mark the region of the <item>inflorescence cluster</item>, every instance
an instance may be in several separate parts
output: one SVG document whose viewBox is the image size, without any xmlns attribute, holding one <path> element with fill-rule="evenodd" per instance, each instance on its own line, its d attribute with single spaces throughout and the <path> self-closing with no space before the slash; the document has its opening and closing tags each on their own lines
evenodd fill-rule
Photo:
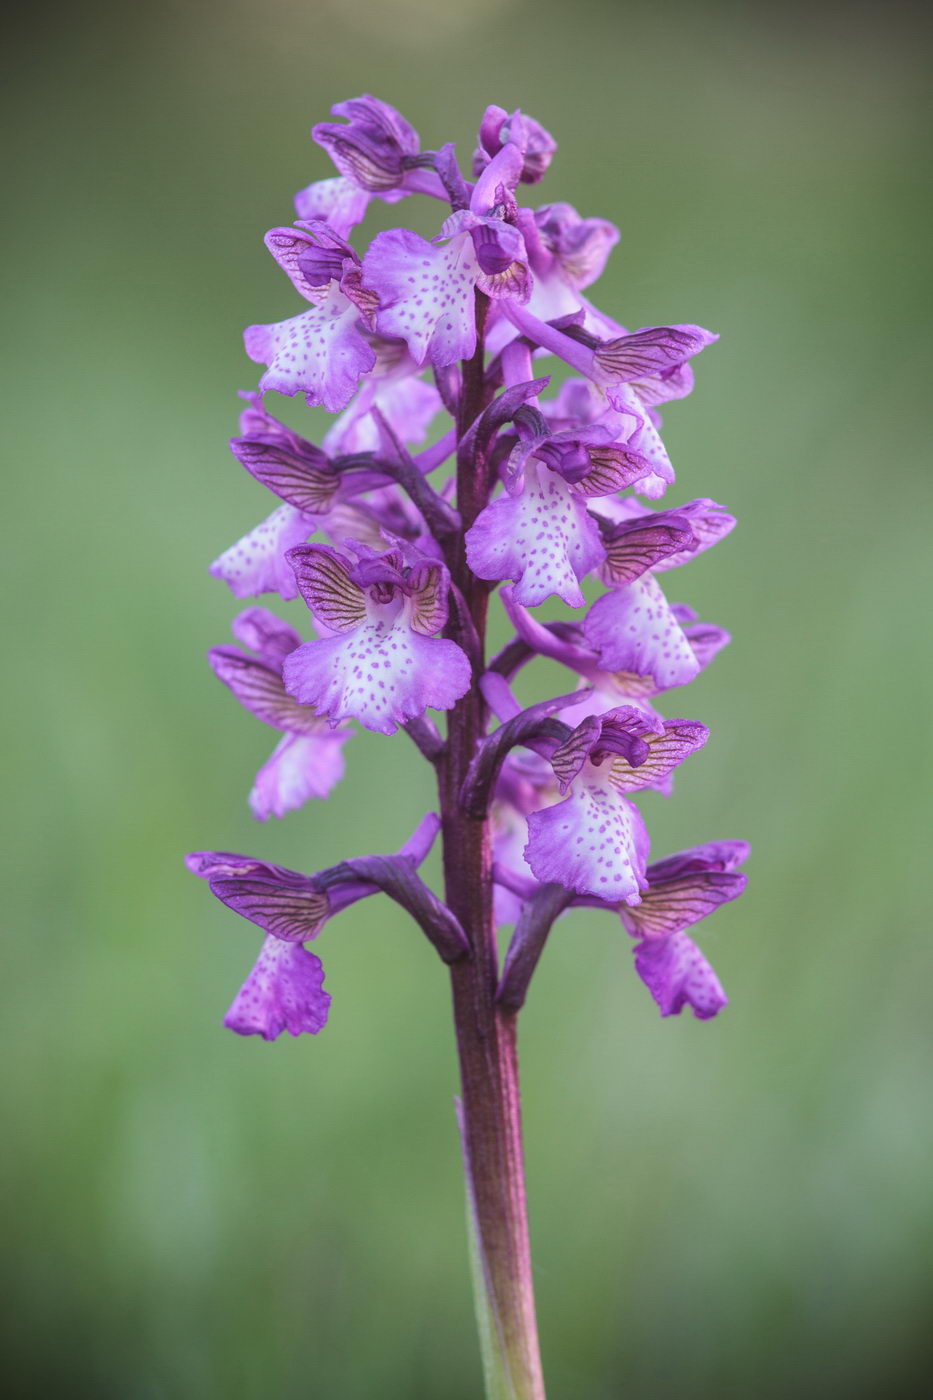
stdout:
<svg viewBox="0 0 933 1400">
<path fill-rule="evenodd" d="M 723 539 L 735 519 L 709 498 L 656 508 L 675 478 L 662 438 L 659 407 L 693 389 L 692 359 L 717 337 L 690 323 L 626 331 L 585 296 L 619 237 L 614 225 L 562 203 L 522 208 L 516 194 L 544 177 L 556 149 L 552 136 L 530 117 L 490 106 L 482 119 L 469 181 L 450 146 L 423 152 L 417 133 L 393 108 L 367 95 L 333 108 L 339 120 L 313 129 L 339 173 L 298 193 L 296 223 L 270 230 L 264 242 L 307 306 L 291 319 L 246 330 L 246 352 L 265 368 L 256 392 L 248 392 L 233 455 L 277 499 L 272 514 L 210 566 L 240 600 L 267 594 L 304 599 L 314 623 L 311 641 L 263 606 L 249 605 L 232 624 L 236 645 L 212 649 L 210 665 L 243 706 L 282 735 L 249 794 L 252 811 L 263 820 L 329 794 L 344 772 L 343 748 L 356 724 L 389 735 L 402 726 L 441 778 L 440 818 L 430 813 L 397 854 L 355 858 L 310 876 L 225 851 L 197 853 L 188 862 L 217 897 L 266 933 L 259 957 L 224 1022 L 239 1034 L 316 1033 L 328 1017 L 321 962 L 306 946 L 336 912 L 379 891 L 405 906 L 449 964 L 474 957 L 484 933 L 424 884 L 417 869 L 443 827 L 446 869 L 455 869 L 465 823 L 475 823 L 487 844 L 488 902 L 498 923 L 516 926 L 494 993 L 500 1007 L 518 1009 L 553 921 L 571 905 L 610 909 L 634 940 L 635 967 L 665 1016 L 690 1006 L 699 1018 L 713 1017 L 727 1003 L 718 978 L 686 930 L 744 888 L 742 841 L 715 841 L 649 863 L 649 837 L 634 797 L 647 788 L 670 792 L 673 770 L 707 742 L 708 730 L 699 721 L 662 717 L 659 696 L 694 679 L 730 638 L 663 593 L 662 576 Z M 439 202 L 438 234 L 430 241 L 402 227 L 378 234 L 363 252 L 348 241 L 373 198 L 394 204 L 417 194 Z M 264 402 L 272 390 L 337 414 L 319 446 L 272 417 Z M 542 656 L 567 669 L 566 694 L 521 708 L 510 686 L 518 671 Z M 515 635 L 495 656 L 484 657 L 487 602 L 497 590 Z M 575 612 L 564 621 L 543 621 L 533 610 L 554 596 Z M 538 365 L 556 360 L 571 371 L 552 394 Z M 589 607 L 581 585 L 589 577 L 605 587 Z M 446 736 L 427 713 L 448 711 Z"/>
</svg>

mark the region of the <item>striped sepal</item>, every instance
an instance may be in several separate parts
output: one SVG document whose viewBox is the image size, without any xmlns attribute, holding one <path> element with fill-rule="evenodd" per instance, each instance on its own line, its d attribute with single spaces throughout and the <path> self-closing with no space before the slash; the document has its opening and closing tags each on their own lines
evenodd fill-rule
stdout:
<svg viewBox="0 0 933 1400">
<path fill-rule="evenodd" d="M 295 228 L 279 227 L 268 231 L 264 241 L 271 254 L 300 294 L 313 303 L 319 303 L 326 299 L 330 277 L 324 276 L 320 282 L 312 282 L 303 263 L 309 247 L 314 242 L 310 235 Z"/>
<path fill-rule="evenodd" d="M 688 521 L 684 517 L 676 524 L 635 523 L 631 526 L 625 526 L 603 541 L 606 551 L 606 558 L 599 571 L 603 581 L 612 586 L 622 586 L 632 582 L 667 555 L 689 548 L 693 535 Z"/>
<path fill-rule="evenodd" d="M 314 938 L 329 916 L 330 907 L 327 895 L 315 889 L 308 883 L 302 888 L 256 877 L 221 877 L 210 880 L 211 892 L 230 908 L 277 938 L 289 942 L 303 942 Z"/>
<path fill-rule="evenodd" d="M 412 571 L 408 580 L 412 593 L 411 627 L 416 631 L 428 636 L 436 634 L 445 625 L 448 615 L 447 595 L 448 591 L 447 571 L 440 563 L 418 564 Z"/>
<path fill-rule="evenodd" d="M 709 736 L 709 730 L 701 723 L 682 720 L 665 721 L 662 734 L 644 734 L 648 749 L 648 757 L 635 768 L 622 757 L 613 758 L 609 772 L 610 781 L 617 790 L 625 793 L 635 791 L 660 782 L 687 757 L 705 744 Z"/>
<path fill-rule="evenodd" d="M 324 453 L 316 453 L 313 461 L 289 450 L 281 445 L 248 438 L 241 438 L 231 441 L 231 448 L 238 460 L 255 478 L 283 500 L 305 513 L 322 514 L 328 511 L 339 486 L 339 476 L 330 465 Z"/>
<path fill-rule="evenodd" d="M 230 852 L 216 851 L 193 852 L 185 857 L 185 864 L 191 873 L 208 880 L 223 876 L 244 876 L 249 875 L 272 879 L 278 882 L 304 887 L 310 883 L 307 876 L 284 867 L 252 857 Z"/>
<path fill-rule="evenodd" d="M 638 906 L 620 908 L 620 915 L 628 932 L 638 938 L 664 938 L 690 927 L 714 911 L 718 906 L 739 896 L 745 888 L 748 879 L 743 873 L 706 870 L 688 874 L 651 886 Z"/>
<path fill-rule="evenodd" d="M 559 782 L 561 792 L 565 792 L 582 768 L 601 732 L 601 720 L 595 716 L 588 716 L 577 727 L 566 741 L 555 751 L 550 760 L 551 766 Z"/>
<path fill-rule="evenodd" d="M 293 569 L 300 592 L 313 612 L 327 627 L 336 632 L 348 632 L 361 624 L 366 618 L 365 598 L 362 589 L 350 578 L 348 564 L 338 552 L 325 545 L 297 546 L 289 551 L 287 557 Z"/>
<path fill-rule="evenodd" d="M 599 368 L 618 382 L 625 382 L 663 374 L 697 353 L 715 337 L 698 327 L 690 325 L 680 325 L 648 328 L 603 343 L 594 350 L 594 359 Z"/>
<path fill-rule="evenodd" d="M 596 497 L 609 495 L 621 490 L 647 475 L 652 469 L 648 459 L 636 451 L 612 444 L 599 446 L 591 446 L 587 449 L 591 467 L 583 477 L 574 484 L 574 489 L 586 497 Z"/>
<path fill-rule="evenodd" d="M 264 664 L 245 655 L 233 647 L 218 647 L 209 652 L 210 663 L 216 675 L 233 693 L 243 706 L 259 719 L 277 730 L 302 735 L 309 735 L 328 730 L 327 721 L 318 715 L 313 708 L 301 705 L 285 691 L 281 675 Z"/>
</svg>

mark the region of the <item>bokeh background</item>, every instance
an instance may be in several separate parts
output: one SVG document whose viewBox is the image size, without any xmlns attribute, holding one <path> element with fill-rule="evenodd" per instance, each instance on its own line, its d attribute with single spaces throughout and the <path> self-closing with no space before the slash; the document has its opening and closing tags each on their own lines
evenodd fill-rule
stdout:
<svg viewBox="0 0 933 1400">
<path fill-rule="evenodd" d="M 528 109 L 562 144 L 540 196 L 616 220 L 624 235 L 596 298 L 629 326 L 694 319 L 723 333 L 699 364 L 697 393 L 666 415 L 680 498 L 714 495 L 741 517 L 735 536 L 678 576 L 678 593 L 736 637 L 682 704 L 713 728 L 713 742 L 679 777 L 676 799 L 646 801 L 656 852 L 741 834 L 755 843 L 748 895 L 717 914 L 702 938 L 734 1001 L 718 1022 L 660 1021 L 611 918 L 568 918 L 551 941 L 522 1021 L 528 1169 L 544 1356 L 553 1400 L 912 1396 L 924 1392 L 933 1230 L 930 1094 L 930 649 L 923 579 L 930 529 L 930 352 L 928 32 L 918 9 L 896 5 L 548 3 L 543 0 L 270 0 L 147 4 L 49 6 L 18 17 L 5 50 L 9 220 L 2 263 L 8 339 L 6 602 L 8 882 L 3 1000 L 3 1352 L 7 1394 L 130 1400 L 472 1400 L 479 1395 L 453 1106 L 456 1078 L 444 972 L 426 943 L 387 902 L 368 901 L 322 937 L 333 1019 L 317 1040 L 239 1041 L 218 1024 L 256 949 L 255 937 L 182 870 L 182 852 L 205 846 L 243 849 L 301 869 L 396 845 L 432 801 L 429 777 L 407 740 L 361 735 L 348 747 L 349 776 L 330 801 L 263 828 L 249 819 L 245 792 L 272 739 L 217 685 L 202 661 L 207 646 L 226 640 L 235 603 L 204 566 L 269 508 L 224 445 L 256 372 L 240 351 L 241 326 L 298 309 L 259 240 L 267 227 L 290 219 L 290 193 L 330 169 L 306 131 L 334 102 L 368 89 L 403 109 L 431 146 L 453 137 L 466 157 L 486 102 Z"/>
</svg>

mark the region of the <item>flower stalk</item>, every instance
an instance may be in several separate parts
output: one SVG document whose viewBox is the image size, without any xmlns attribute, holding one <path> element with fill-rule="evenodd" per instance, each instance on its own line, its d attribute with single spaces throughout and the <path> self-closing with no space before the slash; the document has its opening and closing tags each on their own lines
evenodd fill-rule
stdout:
<svg viewBox="0 0 933 1400">
<path fill-rule="evenodd" d="M 318 1034 L 330 1016 L 322 962 L 307 945 L 356 901 L 384 893 L 406 912 L 448 967 L 461 1079 L 458 1104 L 482 1352 L 489 1400 L 543 1400 L 523 1161 L 517 1023 L 535 971 L 558 922 L 570 907 L 602 910 L 634 941 L 635 968 L 663 1015 L 717 1016 L 728 999 L 688 929 L 744 888 L 744 842 L 715 841 L 653 861 L 637 795 L 649 788 L 669 795 L 676 767 L 705 745 L 710 731 L 696 720 L 663 718 L 654 701 L 697 677 L 730 637 L 665 596 L 657 577 L 688 562 L 730 532 L 735 520 L 707 497 L 655 510 L 676 477 L 660 435 L 659 407 L 692 390 L 691 360 L 717 337 L 686 323 L 628 332 L 584 296 L 619 237 L 613 225 L 559 203 L 528 210 L 518 203 L 519 185 L 538 185 L 557 150 L 551 135 L 525 113 L 486 109 L 468 181 L 450 144 L 425 152 L 415 129 L 394 109 L 367 95 L 339 105 L 313 133 L 340 173 L 298 193 L 296 225 L 272 229 L 265 244 L 308 307 L 287 321 L 247 328 L 245 350 L 265 368 L 231 445 L 238 462 L 277 500 L 271 515 L 210 566 L 239 599 L 272 593 L 306 602 L 314 633 L 308 640 L 266 607 L 252 603 L 233 622 L 234 642 L 211 650 L 210 666 L 243 707 L 280 736 L 249 797 L 260 821 L 328 796 L 344 774 L 344 747 L 357 725 L 387 735 L 406 730 L 413 762 L 436 775 L 437 807 L 394 854 L 353 856 L 311 875 L 226 851 L 196 852 L 187 863 L 224 904 L 263 930 L 262 950 L 223 1023 L 240 1035 Z M 348 240 L 373 197 L 396 203 L 417 195 L 449 205 L 433 241 L 402 227 L 378 234 L 362 256 Z M 269 392 L 302 396 L 338 416 L 318 446 L 274 417 L 264 402 Z M 523 709 L 510 688 L 517 675 L 542 658 L 563 666 L 571 682 Z M 515 635 L 487 661 L 487 616 L 495 598 Z M 442 840 L 443 897 L 418 872 L 439 832 Z M 570 618 L 543 624 L 533 610 L 555 596 L 572 610 Z M 540 360 L 576 372 L 554 394 Z M 499 932 L 514 928 L 500 967 Z M 423 445 L 440 414 L 449 420 Z M 443 733 L 429 711 L 447 714 Z"/>
</svg>

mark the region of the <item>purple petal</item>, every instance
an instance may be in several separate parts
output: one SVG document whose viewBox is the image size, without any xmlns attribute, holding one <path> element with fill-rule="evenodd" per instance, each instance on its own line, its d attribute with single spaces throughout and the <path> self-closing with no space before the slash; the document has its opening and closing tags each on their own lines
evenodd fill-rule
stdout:
<svg viewBox="0 0 933 1400">
<path fill-rule="evenodd" d="M 731 635 L 723 629 L 711 624 L 700 624 L 686 626 L 684 631 L 700 669 L 705 669 L 716 655 L 731 641 Z"/>
<path fill-rule="evenodd" d="M 690 1006 L 698 1019 L 711 1019 L 729 1002 L 713 969 L 700 950 L 685 933 L 675 933 L 671 937 L 639 943 L 634 950 L 636 970 L 658 1005 L 663 1017 L 680 1014 L 684 1006 Z"/>
<path fill-rule="evenodd" d="M 245 351 L 254 361 L 269 366 L 259 382 L 261 391 L 274 390 L 288 396 L 303 392 L 310 406 L 322 405 L 330 412 L 338 412 L 345 408 L 356 390 L 360 377 L 370 371 L 375 363 L 375 353 L 359 329 L 360 311 L 335 284 L 331 284 L 322 303 L 283 322 L 249 327 L 244 334 Z"/>
<path fill-rule="evenodd" d="M 301 644 L 302 638 L 295 629 L 264 607 L 255 606 L 242 611 L 234 620 L 232 626 L 233 635 L 241 644 L 257 654 L 260 660 L 280 673 L 285 656 Z"/>
<path fill-rule="evenodd" d="M 341 279 L 344 258 L 353 252 L 323 221 L 315 220 L 308 229 L 293 227 L 277 227 L 266 233 L 264 241 L 270 253 L 288 277 L 297 291 L 310 302 L 318 304 L 325 300 L 329 282 Z M 324 231 L 323 246 L 317 235 L 316 230 Z"/>
<path fill-rule="evenodd" d="M 401 368 L 397 371 L 363 380 L 357 395 L 337 421 L 332 424 L 321 445 L 331 456 L 348 455 L 378 450 L 382 444 L 374 413 L 377 409 L 399 441 L 409 446 L 424 441 L 429 426 L 442 407 L 436 388 L 417 377 L 417 366 L 403 351 Z"/>
<path fill-rule="evenodd" d="M 363 267 L 364 284 L 378 294 L 381 303 L 375 321 L 380 334 L 404 339 L 416 364 L 421 365 L 429 358 L 438 368 L 472 356 L 476 341 L 474 286 L 480 273 L 469 232 L 460 234 L 445 246 L 433 245 L 409 230 L 398 229 L 376 235 L 365 257 Z"/>
<path fill-rule="evenodd" d="M 634 387 L 628 383 L 609 387 L 606 394 L 615 411 L 630 414 L 640 414 L 641 426 L 629 440 L 627 446 L 630 451 L 636 452 L 645 458 L 651 469 L 649 473 L 638 480 L 635 488 L 639 494 L 654 500 L 663 496 L 668 485 L 676 481 L 672 464 L 657 429 L 645 412 Z"/>
<path fill-rule="evenodd" d="M 594 352 L 594 361 L 609 382 L 618 383 L 661 376 L 679 368 L 684 362 L 718 339 L 718 335 L 691 324 L 646 328 L 601 344 Z"/>
<path fill-rule="evenodd" d="M 688 683 L 699 673 L 700 666 L 689 642 L 655 579 L 649 572 L 632 583 L 607 593 L 592 606 L 584 621 L 584 634 L 589 645 L 599 653 L 600 667 L 611 672 L 628 671 L 640 676 L 650 676 L 659 690 Z"/>
<path fill-rule="evenodd" d="M 427 636 L 433 636 L 445 626 L 448 616 L 448 603 L 449 575 L 445 565 L 431 561 L 416 565 L 412 570 L 407 583 L 411 600 L 410 607 L 410 625 L 415 631 Z"/>
<path fill-rule="evenodd" d="M 505 144 L 512 143 L 522 152 L 522 162 L 518 177 L 524 183 L 537 183 L 543 178 L 557 149 L 555 140 L 536 120 L 518 111 L 510 114 L 500 107 L 493 105 L 486 108 L 479 130 L 479 145 L 473 156 L 473 173 L 478 177 Z"/>
<path fill-rule="evenodd" d="M 304 1033 L 317 1034 L 327 1022 L 331 996 L 323 989 L 324 971 L 320 959 L 302 947 L 283 943 L 269 936 L 264 942 L 259 957 L 224 1018 L 224 1026 L 241 1035 L 259 1034 L 267 1041 L 275 1040 L 285 1029 L 294 1036 Z"/>
<path fill-rule="evenodd" d="M 746 860 L 750 853 L 750 844 L 741 840 L 726 840 L 702 844 L 671 855 L 653 863 L 648 869 L 649 882 L 658 882 L 679 877 L 693 872 L 710 870 L 717 871 L 732 871 Z"/>
<path fill-rule="evenodd" d="M 306 450 L 300 453 L 280 444 L 242 436 L 231 441 L 230 446 L 235 456 L 252 476 L 287 503 L 306 513 L 323 514 L 329 509 L 340 486 L 340 475 L 333 470 L 326 455 L 310 443 L 305 444 Z"/>
<path fill-rule="evenodd" d="M 654 880 L 650 866 L 648 872 L 649 888 L 640 905 L 635 908 L 620 908 L 621 920 L 632 937 L 652 939 L 663 938 L 684 930 L 709 915 L 722 904 L 738 897 L 745 888 L 748 879 L 742 872 L 707 869 L 678 875 L 662 880 Z"/>
<path fill-rule="evenodd" d="M 286 552 L 293 546 L 304 542 L 317 527 L 318 521 L 287 504 L 282 504 L 264 521 L 221 555 L 210 566 L 210 575 L 225 580 L 236 598 L 244 598 L 267 592 L 278 592 L 286 601 L 299 595 L 293 572 L 286 559 Z"/>
<path fill-rule="evenodd" d="M 391 735 L 399 724 L 422 715 L 427 708 L 449 710 L 471 685 L 471 668 L 466 656 L 453 641 L 425 637 L 410 629 L 401 613 L 394 621 L 370 620 L 343 635 L 307 643 L 286 659 L 284 670 L 285 686 L 303 704 L 311 704 L 335 721 L 352 716 L 366 728 Z"/>
<path fill-rule="evenodd" d="M 534 212 L 534 219 L 544 244 L 555 256 L 562 274 L 571 285 L 580 290 L 592 284 L 603 272 L 609 253 L 619 239 L 619 230 L 608 221 L 597 218 L 583 219 L 572 205 L 565 203 L 557 203 L 543 206 Z"/>
<path fill-rule="evenodd" d="M 287 812 L 298 809 L 309 799 L 326 798 L 344 775 L 345 765 L 341 750 L 343 744 L 351 735 L 351 731 L 327 729 L 307 735 L 287 734 L 280 742 L 270 758 L 257 774 L 249 799 L 250 809 L 259 820 L 266 820 L 271 816 L 282 818 Z"/>
<path fill-rule="evenodd" d="M 678 551 L 683 558 L 687 557 L 694 537 L 689 520 L 678 512 L 664 512 L 657 516 L 651 515 L 620 523 L 604 539 L 607 558 L 599 573 L 607 584 L 617 587 L 630 583 Z"/>
<path fill-rule="evenodd" d="M 222 646 L 212 649 L 208 654 L 210 664 L 216 675 L 229 688 L 244 707 L 263 722 L 279 730 L 301 735 L 313 735 L 327 729 L 326 722 L 308 707 L 300 705 L 285 691 L 280 669 L 272 669 L 261 661 L 247 656 L 235 647 Z"/>
<path fill-rule="evenodd" d="M 314 182 L 296 194 L 294 201 L 297 217 L 302 220 L 325 220 L 335 232 L 344 237 L 365 218 L 371 194 L 361 189 L 353 182 L 342 176 Z"/>
<path fill-rule="evenodd" d="M 278 874 L 269 879 L 262 872 L 258 874 L 210 874 L 210 891 L 228 907 L 278 939 L 295 943 L 308 941 L 316 937 L 332 912 L 328 896 L 315 888 L 312 881 L 305 877 L 284 879 Z"/>
<path fill-rule="evenodd" d="M 672 552 L 658 561 L 656 571 L 668 570 L 686 563 L 694 556 L 712 547 L 732 531 L 737 519 L 716 503 L 706 497 L 688 502 L 675 510 L 674 515 L 687 519 L 694 541 L 692 545 L 681 550 Z"/>
<path fill-rule="evenodd" d="M 312 130 L 313 139 L 327 150 L 341 174 L 364 190 L 376 193 L 391 190 L 400 183 L 405 171 L 405 157 L 418 154 L 420 145 L 418 134 L 396 109 L 368 94 L 334 105 L 331 113 L 346 119 L 346 124 L 319 123 Z"/>
<path fill-rule="evenodd" d="M 645 407 L 650 407 L 689 396 L 694 387 L 694 372 L 688 361 L 675 368 L 660 374 L 631 381 Z"/>
<path fill-rule="evenodd" d="M 693 753 L 705 745 L 710 735 L 706 726 L 698 722 L 683 720 L 664 721 L 661 733 L 645 733 L 643 741 L 647 747 L 647 755 L 633 766 L 624 756 L 615 757 L 608 765 L 608 779 L 619 792 L 633 792 L 649 786 L 660 786 L 671 772 Z"/>
<path fill-rule="evenodd" d="M 551 756 L 551 766 L 560 786 L 560 791 L 564 793 L 582 769 L 602 733 L 602 725 L 598 717 L 590 715 L 583 719 L 575 728 L 567 740 L 559 746 Z"/>
<path fill-rule="evenodd" d="M 272 881 L 304 888 L 310 884 L 308 877 L 298 872 L 252 857 L 224 851 L 201 851 L 189 854 L 185 859 L 187 870 L 201 878 L 209 880 L 221 876 L 240 876 L 257 875 Z"/>
<path fill-rule="evenodd" d="M 555 881 L 579 893 L 596 895 L 606 901 L 637 902 L 646 886 L 645 867 L 649 839 L 638 810 L 611 788 L 598 772 L 587 766 L 564 801 L 528 816 L 529 841 L 523 855 L 537 878 L 542 881 Z"/>
<path fill-rule="evenodd" d="M 308 545 L 289 551 L 288 560 L 302 596 L 314 615 L 332 632 L 346 633 L 358 626 L 367 616 L 363 589 L 351 577 L 351 566 L 347 559 L 335 549 L 325 545 Z"/>
<path fill-rule="evenodd" d="M 520 603 L 533 607 L 555 594 L 571 607 L 580 607 L 586 602 L 578 582 L 602 562 L 604 551 L 597 526 L 579 495 L 556 473 L 532 462 L 526 468 L 523 488 L 518 496 L 504 496 L 485 507 L 466 535 L 468 561 L 472 570 L 482 579 L 515 581 L 514 598 Z"/>
</svg>

